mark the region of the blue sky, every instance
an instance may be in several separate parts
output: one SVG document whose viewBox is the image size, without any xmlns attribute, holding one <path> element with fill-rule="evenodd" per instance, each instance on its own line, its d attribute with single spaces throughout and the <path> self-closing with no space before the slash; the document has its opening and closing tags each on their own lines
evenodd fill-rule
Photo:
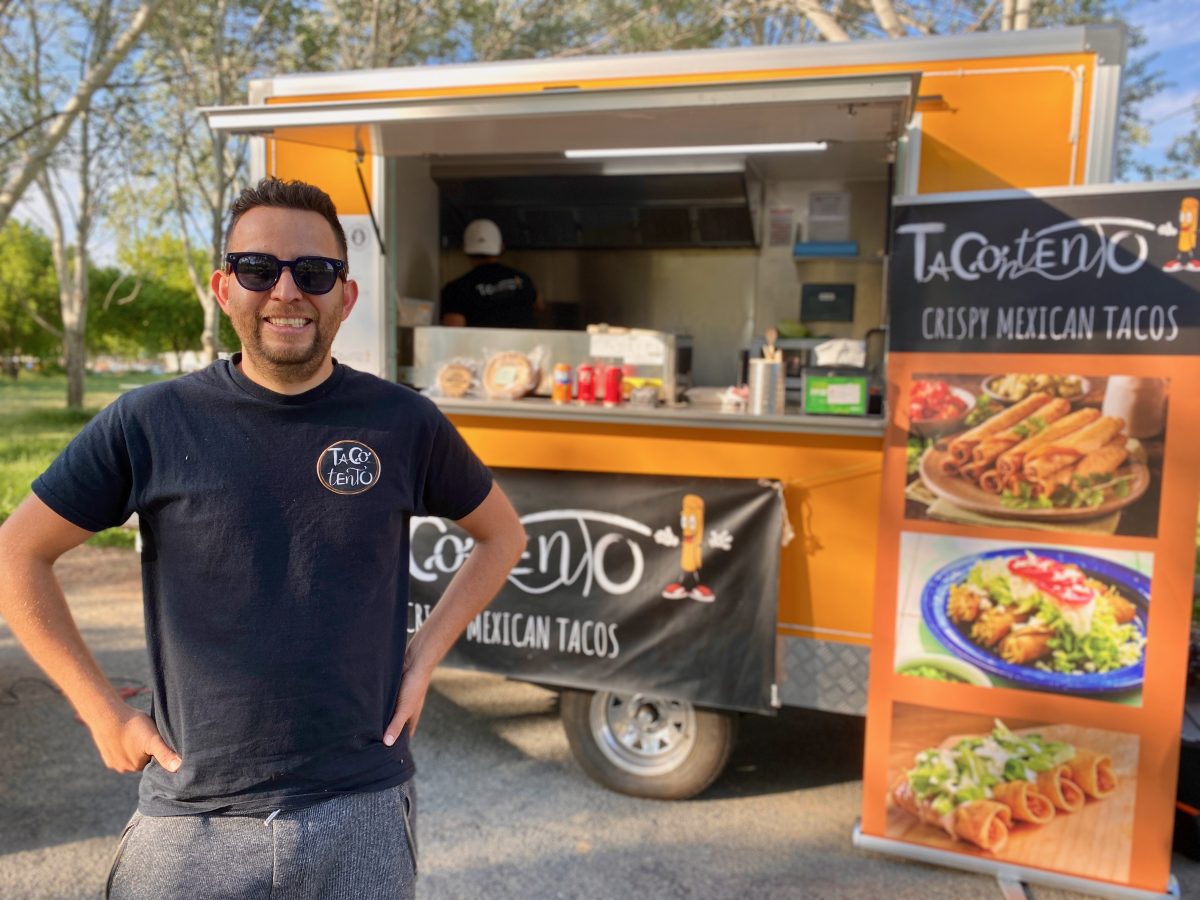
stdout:
<svg viewBox="0 0 1200 900">
<path fill-rule="evenodd" d="M 1172 84 L 1142 106 L 1141 115 L 1151 126 L 1151 145 L 1136 154 L 1138 159 L 1154 164 L 1164 161 L 1165 151 L 1177 135 L 1190 129 L 1194 121 L 1191 111 L 1192 102 L 1200 95 L 1200 5 L 1191 0 L 1139 0 L 1129 5 L 1129 18 L 1131 23 L 1141 28 L 1148 40 L 1147 45 L 1138 51 L 1139 55 L 1149 52 L 1157 55 L 1152 67 L 1161 71 Z M 1200 171 L 1192 174 L 1200 178 Z"/>
</svg>

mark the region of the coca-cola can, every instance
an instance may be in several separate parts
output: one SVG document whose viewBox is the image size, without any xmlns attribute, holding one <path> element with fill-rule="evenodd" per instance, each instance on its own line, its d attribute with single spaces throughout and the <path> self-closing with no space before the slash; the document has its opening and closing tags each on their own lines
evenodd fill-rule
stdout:
<svg viewBox="0 0 1200 900">
<path fill-rule="evenodd" d="M 577 400 L 580 404 L 594 404 L 596 399 L 596 392 L 595 369 L 591 364 L 583 363 L 578 366 L 576 370 Z"/>
<path fill-rule="evenodd" d="M 623 372 L 621 366 L 609 366 L 605 372 L 604 405 L 610 407 L 619 405 L 622 400 L 622 392 Z"/>
</svg>

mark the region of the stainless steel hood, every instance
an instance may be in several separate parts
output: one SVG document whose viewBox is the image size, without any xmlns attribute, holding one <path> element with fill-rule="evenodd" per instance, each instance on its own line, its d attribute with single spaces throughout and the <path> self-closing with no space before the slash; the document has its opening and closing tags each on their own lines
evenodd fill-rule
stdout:
<svg viewBox="0 0 1200 900">
<path fill-rule="evenodd" d="M 756 245 L 755 225 L 761 190 L 760 181 L 749 171 L 622 175 L 606 175 L 583 172 L 462 178 L 435 167 L 432 174 L 440 189 L 442 245 L 447 248 L 460 246 L 463 229 L 472 218 L 489 218 L 498 223 L 510 249 L 586 248 L 715 247 L 747 247 Z"/>
</svg>

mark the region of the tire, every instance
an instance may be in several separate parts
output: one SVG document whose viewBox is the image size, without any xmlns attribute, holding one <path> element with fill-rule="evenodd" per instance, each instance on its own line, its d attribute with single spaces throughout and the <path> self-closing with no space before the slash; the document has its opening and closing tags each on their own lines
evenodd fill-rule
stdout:
<svg viewBox="0 0 1200 900">
<path fill-rule="evenodd" d="M 736 737 L 737 719 L 733 713 L 695 708 L 690 703 L 645 695 L 598 691 L 563 690 L 560 703 L 561 720 L 574 756 L 587 775 L 604 787 L 631 796 L 668 800 L 689 799 L 704 790 L 720 775 L 730 757 Z"/>
</svg>

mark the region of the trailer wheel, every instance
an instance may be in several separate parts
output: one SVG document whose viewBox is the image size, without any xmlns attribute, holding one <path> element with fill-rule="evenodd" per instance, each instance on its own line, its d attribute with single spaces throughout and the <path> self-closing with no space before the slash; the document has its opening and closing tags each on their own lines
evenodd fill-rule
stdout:
<svg viewBox="0 0 1200 900">
<path fill-rule="evenodd" d="M 593 780 L 610 789 L 633 796 L 660 799 L 687 799 L 701 792 L 717 778 L 728 761 L 735 740 L 737 721 L 732 713 L 700 709 L 687 702 L 646 695 L 598 691 L 563 690 L 561 698 L 561 717 L 571 749 L 578 763 Z"/>
</svg>

